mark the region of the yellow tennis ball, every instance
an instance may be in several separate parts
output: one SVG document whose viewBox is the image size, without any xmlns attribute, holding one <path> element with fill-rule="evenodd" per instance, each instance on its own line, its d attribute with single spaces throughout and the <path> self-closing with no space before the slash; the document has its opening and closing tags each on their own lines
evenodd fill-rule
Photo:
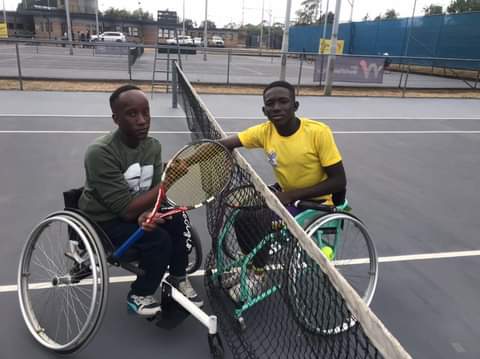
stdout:
<svg viewBox="0 0 480 359">
<path fill-rule="evenodd" d="M 325 246 L 321 248 L 322 253 L 328 258 L 326 259 L 332 260 L 334 256 L 334 254 L 333 249 L 329 246 Z"/>
</svg>

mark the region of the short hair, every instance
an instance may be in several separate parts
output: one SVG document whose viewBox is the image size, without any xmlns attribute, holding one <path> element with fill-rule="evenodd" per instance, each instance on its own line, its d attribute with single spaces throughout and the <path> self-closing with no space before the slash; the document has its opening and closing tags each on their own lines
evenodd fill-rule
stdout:
<svg viewBox="0 0 480 359">
<path fill-rule="evenodd" d="M 141 90 L 140 88 L 134 85 L 127 84 L 119 87 L 111 94 L 109 100 L 110 106 L 113 112 L 113 108 L 120 95 L 124 92 L 132 90 Z"/>
<path fill-rule="evenodd" d="M 295 100 L 295 89 L 293 85 L 286 81 L 278 80 L 280 81 L 275 81 L 266 86 L 264 90 L 263 91 L 263 96 L 265 96 L 265 93 L 270 89 L 276 87 L 281 87 L 286 88 L 290 92 L 292 100 L 296 101 Z"/>
</svg>

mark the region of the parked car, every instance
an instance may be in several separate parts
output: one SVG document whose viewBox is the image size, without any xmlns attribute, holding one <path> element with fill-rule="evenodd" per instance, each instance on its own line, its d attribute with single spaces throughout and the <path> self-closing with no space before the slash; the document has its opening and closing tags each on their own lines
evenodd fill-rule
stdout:
<svg viewBox="0 0 480 359">
<path fill-rule="evenodd" d="M 224 47 L 224 40 L 219 36 L 212 36 L 212 38 L 209 42 L 210 45 L 216 47 Z"/>
<path fill-rule="evenodd" d="M 193 41 L 194 46 L 203 46 L 203 41 L 201 37 L 195 37 L 194 36 Z"/>
<path fill-rule="evenodd" d="M 193 40 L 192 40 L 191 36 L 185 35 L 179 35 L 178 38 L 178 43 L 179 45 L 192 46 L 193 44 Z M 177 43 L 176 39 L 174 38 L 170 38 L 166 40 L 166 43 L 172 45 L 176 45 Z"/>
<path fill-rule="evenodd" d="M 96 41 L 115 42 L 126 42 L 126 37 L 123 33 L 119 32 L 105 32 L 98 35 L 92 35 L 90 41 Z"/>
</svg>

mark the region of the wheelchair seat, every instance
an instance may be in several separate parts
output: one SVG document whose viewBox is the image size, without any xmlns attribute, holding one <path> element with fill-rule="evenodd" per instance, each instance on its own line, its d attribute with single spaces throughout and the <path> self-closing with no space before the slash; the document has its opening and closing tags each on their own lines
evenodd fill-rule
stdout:
<svg viewBox="0 0 480 359">
<path fill-rule="evenodd" d="M 98 223 L 95 221 L 84 212 L 79 209 L 78 203 L 81 195 L 82 195 L 84 187 L 67 190 L 63 194 L 65 209 L 71 211 L 80 215 L 90 223 L 99 237 L 104 247 L 108 262 L 113 265 L 122 267 L 123 268 L 138 275 L 144 275 L 143 271 L 138 267 L 137 262 L 140 256 L 140 252 L 136 247 L 131 247 L 122 255 L 121 259 L 114 259 L 112 256 L 115 250 L 115 248 L 108 236 Z"/>
</svg>

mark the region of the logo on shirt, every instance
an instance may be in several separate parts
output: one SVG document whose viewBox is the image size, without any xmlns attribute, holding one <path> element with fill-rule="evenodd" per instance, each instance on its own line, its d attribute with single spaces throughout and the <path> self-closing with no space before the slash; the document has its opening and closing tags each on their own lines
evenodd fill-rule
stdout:
<svg viewBox="0 0 480 359">
<path fill-rule="evenodd" d="M 272 167 L 276 167 L 277 165 L 277 156 L 275 152 L 275 151 L 272 150 L 271 152 L 267 152 L 267 155 L 268 161 L 271 165 Z"/>
<path fill-rule="evenodd" d="M 130 166 L 125 172 L 124 177 L 128 184 L 130 193 L 135 194 L 148 191 L 152 184 L 153 175 L 154 169 L 153 165 L 140 166 L 139 162 Z"/>
</svg>

